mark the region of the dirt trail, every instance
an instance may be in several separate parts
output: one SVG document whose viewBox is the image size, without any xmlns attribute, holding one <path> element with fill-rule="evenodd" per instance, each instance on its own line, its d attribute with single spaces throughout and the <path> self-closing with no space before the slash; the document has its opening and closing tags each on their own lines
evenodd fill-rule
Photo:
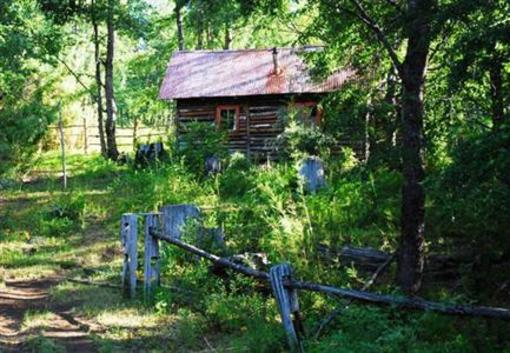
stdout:
<svg viewBox="0 0 510 353">
<path fill-rule="evenodd" d="M 87 326 L 81 323 L 71 314 L 71 309 L 78 303 L 70 303 L 63 306 L 50 302 L 48 293 L 51 287 L 57 285 L 59 280 L 51 278 L 33 281 L 7 281 L 4 288 L 0 288 L 0 353 L 6 353 L 15 352 L 19 353 L 26 352 L 33 352 L 26 342 L 29 336 L 41 336 L 52 340 L 66 349 L 70 353 L 94 353 L 98 351 L 89 335 Z M 24 329 L 22 325 L 25 315 L 28 311 L 33 313 L 42 311 L 50 313 L 44 323 L 44 327 Z"/>
</svg>

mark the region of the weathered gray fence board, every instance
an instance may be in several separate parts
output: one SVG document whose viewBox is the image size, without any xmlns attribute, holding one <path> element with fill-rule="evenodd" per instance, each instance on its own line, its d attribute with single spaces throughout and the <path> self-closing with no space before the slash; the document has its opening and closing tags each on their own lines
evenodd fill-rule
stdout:
<svg viewBox="0 0 510 353">
<path fill-rule="evenodd" d="M 161 210 L 163 217 L 163 230 L 164 234 L 172 238 L 176 239 L 180 239 L 183 231 L 183 227 L 188 219 L 193 218 L 198 218 L 200 214 L 200 210 L 195 205 L 185 204 L 175 205 L 164 206 Z"/>
<path fill-rule="evenodd" d="M 292 271 L 291 266 L 287 263 L 271 266 L 269 273 L 271 285 L 279 310 L 283 325 L 286 332 L 290 348 L 292 352 L 296 352 L 303 353 L 304 351 L 299 335 L 299 331 L 295 325 L 295 321 L 299 320 L 299 306 L 297 292 L 295 289 L 284 286 L 284 280 L 292 280 Z M 294 315 L 294 322 L 292 315 Z"/>
<path fill-rule="evenodd" d="M 158 239 L 166 241 L 198 256 L 208 259 L 221 266 L 227 267 L 251 277 L 270 282 L 278 305 L 282 320 L 291 348 L 295 352 L 304 352 L 300 336 L 305 334 L 302 328 L 297 295 L 297 290 L 306 290 L 328 294 L 374 304 L 396 305 L 400 308 L 440 312 L 447 314 L 499 318 L 505 320 L 510 320 L 510 309 L 441 303 L 423 300 L 418 298 L 402 297 L 373 293 L 363 290 L 340 288 L 292 279 L 292 270 L 289 264 L 283 264 L 271 267 L 269 273 L 242 265 L 229 259 L 220 257 L 180 240 L 182 228 L 187 219 L 199 217 L 200 213 L 199 209 L 193 205 L 174 205 L 162 207 L 162 213 L 152 213 L 146 214 L 145 239 L 146 252 L 145 257 L 145 284 L 146 292 L 150 294 L 155 284 L 159 282 L 158 252 L 159 248 Z M 123 286 L 130 296 L 134 298 L 136 286 L 137 250 L 137 216 L 133 214 L 123 214 L 121 224 L 121 241 L 123 246 L 124 258 L 122 277 Z M 163 227 L 159 227 L 160 214 L 162 215 Z M 374 281 L 374 276 L 370 283 Z"/>
<path fill-rule="evenodd" d="M 121 232 L 120 234 L 124 257 L 122 273 L 122 286 L 123 286 L 125 295 L 134 298 L 136 293 L 136 285 L 137 281 L 136 277 L 137 263 L 137 215 L 130 213 L 122 215 L 121 224 Z"/>
<path fill-rule="evenodd" d="M 156 286 L 159 286 L 160 282 L 159 252 L 159 240 L 152 235 L 152 230 L 159 228 L 159 216 L 156 214 L 147 214 L 145 217 L 145 225 L 144 244 L 145 248 L 144 261 L 144 294 L 146 299 L 150 299 Z"/>
</svg>

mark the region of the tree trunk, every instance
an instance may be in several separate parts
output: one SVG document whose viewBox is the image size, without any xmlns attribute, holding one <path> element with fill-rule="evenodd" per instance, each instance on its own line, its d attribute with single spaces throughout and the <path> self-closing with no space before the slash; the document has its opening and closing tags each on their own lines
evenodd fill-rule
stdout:
<svg viewBox="0 0 510 353">
<path fill-rule="evenodd" d="M 92 19 L 94 38 L 95 71 L 95 77 L 97 89 L 96 100 L 97 105 L 98 121 L 98 128 L 100 144 L 101 152 L 102 156 L 106 158 L 106 145 L 104 132 L 103 119 L 102 87 L 101 72 L 100 46 L 99 31 L 96 16 L 95 1 L 92 1 Z"/>
<path fill-rule="evenodd" d="M 113 76 L 114 41 L 115 36 L 114 25 L 114 0 L 108 0 L 107 34 L 107 48 L 105 70 L 105 87 L 106 109 L 107 114 L 106 125 L 107 156 L 112 160 L 116 160 L 118 157 L 118 153 L 115 136 L 115 116 L 114 99 Z"/>
<path fill-rule="evenodd" d="M 197 39 L 196 50 L 200 50 L 204 48 L 204 34 L 205 26 L 203 18 L 202 19 L 203 14 L 201 10 L 199 9 L 200 16 L 198 17 L 201 17 L 197 19 L 196 27 L 197 31 Z"/>
<path fill-rule="evenodd" d="M 491 107 L 492 113 L 493 129 L 495 130 L 499 129 L 502 124 L 504 120 L 504 105 L 502 88 L 503 84 L 502 74 L 503 68 L 503 63 L 499 58 L 495 58 L 492 62 L 492 64 L 489 70 L 490 81 L 491 97 Z"/>
<path fill-rule="evenodd" d="M 373 125 L 375 121 L 373 114 L 373 109 L 371 97 L 369 97 L 367 103 L 367 110 L 365 114 L 364 138 L 364 159 L 365 163 L 368 163 L 371 156 L 372 149 L 375 145 L 374 136 Z"/>
<path fill-rule="evenodd" d="M 182 8 L 181 4 L 177 3 L 176 4 L 175 11 L 176 19 L 177 31 L 178 43 L 178 47 L 180 51 L 184 50 L 185 48 L 183 31 L 183 27 L 181 15 L 181 8 Z"/>
<path fill-rule="evenodd" d="M 384 99 L 385 104 L 392 106 L 391 113 L 389 113 L 385 123 L 384 131 L 385 131 L 384 139 L 385 141 L 385 151 L 389 151 L 396 146 L 396 131 L 398 123 L 396 117 L 398 117 L 401 110 L 398 100 L 397 85 L 397 79 L 394 73 L 393 67 L 388 74 L 386 81 L 386 91 Z"/>
<path fill-rule="evenodd" d="M 232 35 L 229 24 L 227 23 L 225 26 L 225 36 L 224 47 L 223 49 L 227 50 L 231 49 L 232 39 Z"/>
<path fill-rule="evenodd" d="M 197 45 L 196 49 L 199 50 L 203 49 L 204 45 L 203 44 L 203 30 L 204 29 L 200 28 L 198 33 L 197 40 Z"/>
<path fill-rule="evenodd" d="M 403 86 L 402 109 L 401 119 L 403 139 L 402 150 L 404 183 L 402 190 L 401 227 L 401 237 L 398 257 L 397 282 L 403 291 L 409 294 L 414 294 L 418 292 L 421 286 L 424 263 L 425 195 L 422 183 L 424 177 L 423 154 L 423 91 L 427 59 L 430 43 L 430 37 L 429 19 L 433 0 L 408 0 L 409 21 L 407 25 L 408 43 L 405 57 L 402 67 L 401 77 Z"/>
</svg>

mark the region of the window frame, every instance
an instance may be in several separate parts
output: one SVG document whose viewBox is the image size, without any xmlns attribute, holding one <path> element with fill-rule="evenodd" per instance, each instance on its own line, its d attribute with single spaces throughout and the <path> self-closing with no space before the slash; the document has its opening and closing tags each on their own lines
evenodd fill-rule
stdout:
<svg viewBox="0 0 510 353">
<path fill-rule="evenodd" d="M 232 132 L 239 130 L 240 118 L 240 105 L 218 105 L 216 106 L 215 119 L 215 124 L 218 129 L 222 128 L 221 127 L 222 119 L 221 114 L 222 110 L 234 110 L 235 112 L 235 117 L 234 128 L 227 131 Z"/>
</svg>

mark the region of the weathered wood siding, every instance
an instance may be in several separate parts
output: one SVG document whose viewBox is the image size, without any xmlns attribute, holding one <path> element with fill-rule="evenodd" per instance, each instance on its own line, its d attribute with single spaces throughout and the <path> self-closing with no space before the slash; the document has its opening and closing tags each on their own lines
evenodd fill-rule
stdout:
<svg viewBox="0 0 510 353">
<path fill-rule="evenodd" d="M 228 149 L 232 152 L 236 151 L 249 154 L 252 159 L 276 159 L 276 152 L 274 148 L 274 140 L 283 130 L 283 125 L 277 122 L 291 101 L 295 103 L 310 102 L 318 102 L 320 97 L 313 95 L 290 96 L 282 95 L 270 95 L 268 96 L 234 97 L 217 98 L 183 99 L 177 100 L 176 109 L 176 129 L 179 135 L 186 133 L 186 125 L 195 121 L 215 125 L 217 105 L 238 105 L 240 109 L 240 116 L 238 128 L 229 133 Z"/>
<path fill-rule="evenodd" d="M 229 132 L 229 139 L 228 146 L 230 151 L 235 152 L 249 153 L 254 158 L 264 158 L 268 157 L 272 159 L 276 157 L 272 147 L 272 142 L 282 130 L 278 123 L 278 118 L 282 110 L 288 106 L 289 102 L 289 98 L 284 96 L 262 96 L 260 97 L 237 98 L 190 99 L 177 101 L 176 121 L 178 134 L 184 134 L 186 131 L 186 125 L 194 121 L 211 124 L 215 124 L 216 112 L 217 105 L 240 105 L 240 115 L 238 128 L 236 130 Z"/>
</svg>

